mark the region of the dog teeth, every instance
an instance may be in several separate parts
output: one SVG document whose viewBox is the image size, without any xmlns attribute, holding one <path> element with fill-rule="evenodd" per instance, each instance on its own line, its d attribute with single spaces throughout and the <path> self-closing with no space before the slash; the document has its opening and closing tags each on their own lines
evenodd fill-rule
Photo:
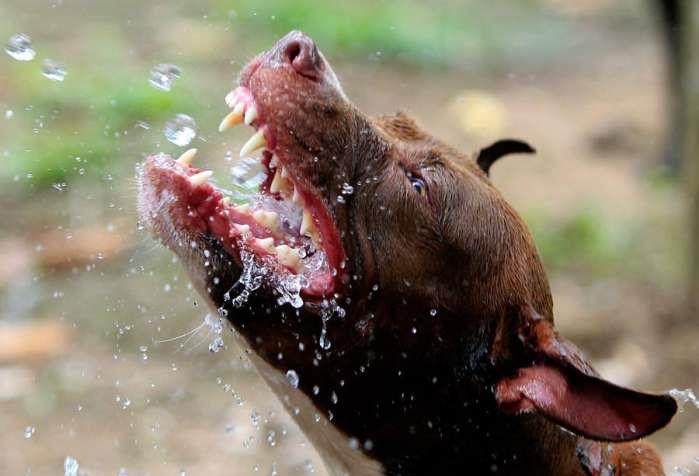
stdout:
<svg viewBox="0 0 699 476">
<path fill-rule="evenodd" d="M 259 223 L 263 225 L 272 230 L 277 229 L 278 215 L 276 212 L 261 210 L 257 210 L 252 213 L 253 218 Z"/>
<path fill-rule="evenodd" d="M 268 238 L 256 239 L 257 244 L 260 248 L 269 252 L 272 253 L 274 252 L 274 239 L 270 237 L 266 237 Z"/>
<path fill-rule="evenodd" d="M 192 163 L 195 156 L 197 152 L 197 148 L 191 148 L 182 154 L 176 161 L 180 164 L 185 166 L 189 166 Z"/>
<path fill-rule="evenodd" d="M 280 245 L 275 247 L 275 249 L 278 259 L 281 264 L 286 266 L 297 272 L 301 269 L 301 259 L 299 254 L 297 250 L 286 245 Z"/>
<path fill-rule="evenodd" d="M 236 211 L 239 213 L 244 214 L 248 214 L 249 212 L 250 207 L 249 204 L 240 204 L 242 205 L 235 206 L 234 209 Z"/>
<path fill-rule="evenodd" d="M 208 179 L 213 175 L 213 171 L 203 171 L 191 176 L 188 178 L 190 182 L 193 186 L 199 186 L 207 183 Z"/>
<path fill-rule="evenodd" d="M 234 107 L 233 111 L 224 117 L 219 126 L 219 132 L 222 132 L 230 128 L 243 122 L 244 112 L 245 106 L 243 103 L 239 103 Z"/>
<path fill-rule="evenodd" d="M 254 120 L 258 118 L 258 113 L 257 109 L 255 105 L 250 105 L 247 109 L 244 116 L 244 121 L 246 125 L 251 125 Z"/>
<path fill-rule="evenodd" d="M 231 201 L 230 197 L 225 197 L 221 200 L 221 204 L 226 207 L 229 207 L 231 203 Z"/>
<path fill-rule="evenodd" d="M 292 201 L 297 204 L 302 204 L 302 199 L 295 186 L 293 190 Z"/>
<path fill-rule="evenodd" d="M 270 192 L 273 193 L 278 193 L 281 189 L 283 183 L 283 179 L 281 176 L 280 170 L 276 169 L 275 175 L 270 185 Z"/>
<path fill-rule="evenodd" d="M 244 235 L 248 234 L 250 229 L 249 225 L 243 224 L 236 224 L 234 223 L 233 225 L 236 230 L 242 235 Z"/>
<path fill-rule="evenodd" d="M 278 167 L 275 171 L 275 175 L 270 186 L 270 193 L 281 193 L 286 196 L 291 196 L 292 192 L 293 183 L 287 179 L 288 175 L 284 167 Z"/>
<path fill-rule="evenodd" d="M 238 94 L 239 92 L 237 88 L 228 93 L 225 98 L 226 103 L 230 108 L 234 108 L 236 106 L 238 99 Z"/>
<path fill-rule="evenodd" d="M 319 239 L 319 234 L 315 224 L 312 216 L 310 212 L 305 209 L 303 213 L 302 222 L 300 228 L 300 234 L 310 237 L 315 240 Z"/>
<path fill-rule="evenodd" d="M 264 136 L 264 133 L 262 129 L 260 129 L 244 144 L 240 151 L 240 156 L 242 157 L 246 156 L 255 151 L 266 146 L 267 142 Z"/>
<path fill-rule="evenodd" d="M 277 156 L 275 155 L 273 155 L 270 161 L 269 166 L 271 168 L 278 168 L 279 164 L 279 161 Z"/>
</svg>

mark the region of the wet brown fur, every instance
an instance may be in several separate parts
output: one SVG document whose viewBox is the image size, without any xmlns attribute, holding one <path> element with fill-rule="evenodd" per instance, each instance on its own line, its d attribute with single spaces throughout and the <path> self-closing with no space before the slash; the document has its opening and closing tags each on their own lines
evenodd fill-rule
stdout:
<svg viewBox="0 0 699 476">
<path fill-rule="evenodd" d="M 525 369 L 543 365 L 562 378 L 571 377 L 573 391 L 577 381 L 650 409 L 643 435 L 667 423 L 675 408 L 666 398 L 633 394 L 600 380 L 575 348 L 557 334 L 553 327 L 553 303 L 546 275 L 529 231 L 514 209 L 507 203 L 472 155 L 464 154 L 426 132 L 404 113 L 370 119 L 363 115 L 333 87 L 301 78 L 282 62 L 287 42 L 302 37 L 297 31 L 282 39 L 275 48 L 259 56 L 243 73 L 241 81 L 253 90 L 261 116 L 265 116 L 294 179 L 325 200 L 340 234 L 347 257 L 339 303 L 347 313 L 322 322 L 312 304 L 300 310 L 277 306 L 271 290 L 257 291 L 244 308 L 232 308 L 226 297 L 241 271 L 213 236 L 198 236 L 199 248 L 212 250 L 211 266 L 206 268 L 192 258 L 185 261 L 194 280 L 216 308 L 224 308 L 230 321 L 246 340 L 250 350 L 282 373 L 293 368 L 300 378 L 298 387 L 341 433 L 358 442 L 355 450 L 382 464 L 385 474 L 406 476 L 435 474 L 592 475 L 657 476 L 663 474 L 658 453 L 646 442 L 601 444 L 563 430 L 537 407 L 536 412 L 517 399 L 517 379 Z M 342 204 L 336 201 L 344 182 L 354 184 L 355 191 Z M 427 184 L 424 196 L 415 192 L 410 181 L 416 175 Z M 322 331 L 333 345 L 327 350 L 317 346 Z"/>
</svg>

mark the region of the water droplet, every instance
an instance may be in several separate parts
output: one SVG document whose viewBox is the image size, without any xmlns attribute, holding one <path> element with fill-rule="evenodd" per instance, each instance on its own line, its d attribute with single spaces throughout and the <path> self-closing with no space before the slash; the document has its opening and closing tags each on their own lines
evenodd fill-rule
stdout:
<svg viewBox="0 0 699 476">
<path fill-rule="evenodd" d="M 345 182 L 342 186 L 342 194 L 345 195 L 351 195 L 354 191 L 354 187 L 349 184 Z"/>
<path fill-rule="evenodd" d="M 10 119 L 14 116 L 14 111 L 10 110 L 6 110 L 5 113 L 5 118 L 9 120 Z"/>
<path fill-rule="evenodd" d="M 31 426 L 27 426 L 24 430 L 24 437 L 27 439 L 29 439 L 34 435 L 35 431 L 35 427 Z"/>
<path fill-rule="evenodd" d="M 270 447 L 275 447 L 277 442 L 276 439 L 276 431 L 274 430 L 269 430 L 267 434 L 267 442 Z"/>
<path fill-rule="evenodd" d="M 433 317 L 437 315 L 437 309 L 433 309 L 435 308 L 431 309 L 430 308 L 429 315 Z"/>
<path fill-rule="evenodd" d="M 167 140 L 178 146 L 183 147 L 188 145 L 196 136 L 196 124 L 193 118 L 185 114 L 178 114 L 166 123 L 164 133 Z"/>
<path fill-rule="evenodd" d="M 299 377 L 297 373 L 293 370 L 288 370 L 286 373 L 286 377 L 290 385 L 295 388 L 298 388 L 299 382 Z"/>
<path fill-rule="evenodd" d="M 181 69 L 177 66 L 173 64 L 158 64 L 151 70 L 149 82 L 155 88 L 165 91 L 170 91 L 175 80 L 179 79 L 181 75 Z"/>
<path fill-rule="evenodd" d="M 23 61 L 31 61 L 36 55 L 36 53 L 32 46 L 31 38 L 27 35 L 22 33 L 11 35 L 5 47 L 6 53 L 16 60 Z"/>
<path fill-rule="evenodd" d="M 47 78 L 54 81 L 63 81 L 67 74 L 67 72 L 64 65 L 61 63 L 51 59 L 45 59 L 42 65 L 42 74 Z"/>
<path fill-rule="evenodd" d="M 64 476 L 78 476 L 79 464 L 77 460 L 71 456 L 67 456 L 64 461 Z"/>
</svg>

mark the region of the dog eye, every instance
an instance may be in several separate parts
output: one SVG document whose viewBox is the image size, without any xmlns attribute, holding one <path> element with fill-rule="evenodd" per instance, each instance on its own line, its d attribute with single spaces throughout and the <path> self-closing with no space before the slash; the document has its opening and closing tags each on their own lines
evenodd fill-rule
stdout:
<svg viewBox="0 0 699 476">
<path fill-rule="evenodd" d="M 421 196 L 426 196 L 427 190 L 427 186 L 424 180 L 411 174 L 408 174 L 408 178 L 414 190 Z"/>
</svg>

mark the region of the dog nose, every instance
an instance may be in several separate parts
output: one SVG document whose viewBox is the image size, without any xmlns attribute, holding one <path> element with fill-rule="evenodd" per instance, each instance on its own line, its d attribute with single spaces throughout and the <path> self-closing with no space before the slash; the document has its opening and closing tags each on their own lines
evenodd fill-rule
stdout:
<svg viewBox="0 0 699 476">
<path fill-rule="evenodd" d="M 297 73 L 311 79 L 318 80 L 322 77 L 323 71 L 323 60 L 313 40 L 302 32 L 298 31 L 292 31 L 279 41 L 279 49 L 282 53 L 283 59 L 289 63 Z"/>
</svg>

